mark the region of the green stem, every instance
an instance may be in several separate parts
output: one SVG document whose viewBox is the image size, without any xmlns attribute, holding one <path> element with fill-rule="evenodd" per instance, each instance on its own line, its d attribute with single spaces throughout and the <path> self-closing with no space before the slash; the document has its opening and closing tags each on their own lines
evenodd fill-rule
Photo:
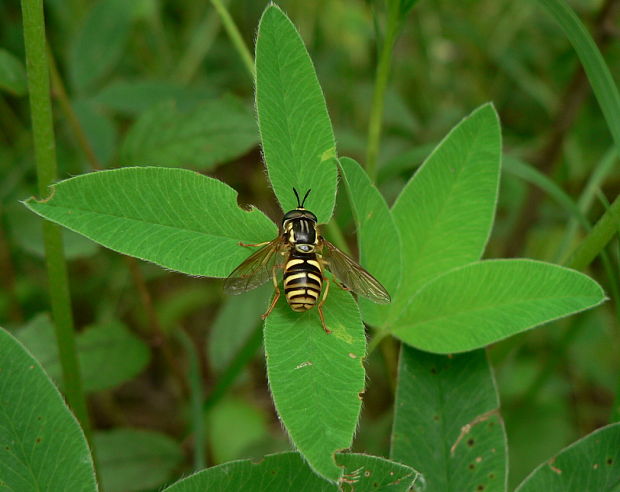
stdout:
<svg viewBox="0 0 620 492">
<path fill-rule="evenodd" d="M 244 63 L 245 66 L 253 80 L 255 79 L 255 66 L 253 56 L 245 43 L 235 23 L 223 2 L 220 0 L 211 0 L 211 2 L 218 13 L 226 31 L 233 44 Z"/>
<path fill-rule="evenodd" d="M 389 1 L 389 8 L 386 33 L 379 56 L 376 74 L 368 128 L 366 160 L 366 170 L 372 181 L 375 182 L 377 174 L 377 161 L 379 150 L 382 125 L 383 118 L 385 94 L 390 73 L 393 49 L 399 27 L 399 9 L 400 3 L 396 0 Z"/>
<path fill-rule="evenodd" d="M 618 196 L 609 208 L 584 239 L 568 258 L 564 263 L 571 268 L 581 270 L 588 266 L 603 249 L 618 231 L 620 227 L 620 196 Z"/>
<path fill-rule="evenodd" d="M 56 155 L 49 82 L 49 73 L 46 52 L 45 29 L 42 0 L 22 0 L 23 23 L 32 126 L 38 182 L 38 192 L 41 197 L 46 197 L 49 193 L 49 187 L 57 177 Z M 67 271 L 60 227 L 45 220 L 43 224 L 44 241 L 51 306 L 63 377 L 63 388 L 68 402 L 82 426 L 87 437 L 90 437 L 90 426 L 76 350 Z"/>
</svg>

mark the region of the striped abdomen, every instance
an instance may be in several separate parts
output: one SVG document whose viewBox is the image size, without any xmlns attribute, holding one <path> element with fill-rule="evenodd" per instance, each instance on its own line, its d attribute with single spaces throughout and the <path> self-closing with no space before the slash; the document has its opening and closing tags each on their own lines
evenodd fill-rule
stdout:
<svg viewBox="0 0 620 492">
<path fill-rule="evenodd" d="M 320 265 L 314 253 L 309 253 L 305 254 L 293 251 L 289 257 L 285 267 L 283 277 L 286 299 L 292 310 L 299 312 L 305 311 L 313 307 L 317 302 L 321 292 L 322 284 L 322 274 Z"/>
</svg>

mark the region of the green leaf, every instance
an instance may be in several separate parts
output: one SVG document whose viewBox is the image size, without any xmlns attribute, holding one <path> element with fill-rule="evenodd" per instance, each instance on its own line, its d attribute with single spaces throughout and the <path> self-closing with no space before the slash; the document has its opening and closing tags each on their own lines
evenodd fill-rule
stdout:
<svg viewBox="0 0 620 492">
<path fill-rule="evenodd" d="M 382 458 L 360 454 L 337 454 L 337 462 L 345 467 L 346 473 L 356 481 L 350 488 L 341 489 L 336 485 L 325 481 L 313 473 L 298 453 L 289 452 L 270 455 L 259 461 L 243 460 L 232 462 L 209 468 L 177 482 L 162 492 L 192 492 L 206 490 L 217 492 L 226 492 L 232 490 L 245 490 L 251 487 L 252 492 L 294 491 L 299 492 L 335 492 L 339 490 L 354 490 L 358 492 L 380 491 L 405 492 L 413 485 L 419 482 L 419 475 L 410 467 Z"/>
<path fill-rule="evenodd" d="M 181 462 L 183 458 L 183 454 L 179 444 L 167 436 L 157 432 L 126 428 L 111 431 L 94 433 L 94 446 L 97 451 L 96 455 L 97 467 L 103 490 L 107 492 L 131 492 L 158 487 L 171 477 L 172 473 Z"/>
<path fill-rule="evenodd" d="M 85 391 L 98 391 L 115 387 L 124 382 L 132 379 L 144 369 L 150 360 L 150 353 L 147 346 L 121 323 L 116 321 L 89 327 L 78 334 L 76 341 Z M 41 363 L 50 377 L 59 383 L 62 381 L 62 374 L 52 322 L 46 314 L 35 317 L 27 326 L 17 332 L 16 336 L 33 354 Z M 106 368 L 103 372 L 102 367 Z"/>
<path fill-rule="evenodd" d="M 559 24 L 575 49 L 588 78 L 615 143 L 616 149 L 620 155 L 620 94 L 613 77 L 601 53 L 584 25 L 567 3 L 563 0 L 539 0 L 539 2 Z"/>
<path fill-rule="evenodd" d="M 188 111 L 178 111 L 173 102 L 161 104 L 144 113 L 128 133 L 121 150 L 121 160 L 132 165 L 154 164 L 172 167 L 190 166 L 201 169 L 207 169 L 236 158 L 244 154 L 258 143 L 258 134 L 255 121 L 249 109 L 241 101 L 231 96 L 214 99 Z"/>
<path fill-rule="evenodd" d="M 599 429 L 564 449 L 556 456 L 539 466 L 521 484 L 515 492 L 539 492 L 592 491 L 617 491 L 619 484 L 618 478 L 620 474 L 620 422 Z"/>
<path fill-rule="evenodd" d="M 445 353 L 461 352 L 479 348 L 542 324 L 601 304 L 606 298 L 602 289 L 594 280 L 579 272 L 548 263 L 529 260 L 490 260 L 473 263 L 453 270 L 439 277 L 426 285 L 416 294 L 395 323 L 394 335 L 406 343 L 430 352 Z"/>
<path fill-rule="evenodd" d="M 492 373 L 483 350 L 449 357 L 421 352 L 403 345 L 401 350 L 390 458 L 414 467 L 424 475 L 426 484 L 425 492 L 497 491 L 505 490 L 507 475 L 507 451 L 505 430 L 499 412 L 499 401 Z"/>
<path fill-rule="evenodd" d="M 212 368 L 218 373 L 224 371 L 252 335 L 261 320 L 260 315 L 264 313 L 268 306 L 267 299 L 273 291 L 273 283 L 268 284 L 239 296 L 227 296 L 209 330 L 207 347 L 208 359 Z"/>
<path fill-rule="evenodd" d="M 91 89 L 114 68 L 123 56 L 130 31 L 135 7 L 134 3 L 123 0 L 100 0 L 89 12 L 70 45 L 69 62 L 69 74 L 74 89 L 79 92 L 85 92 Z"/>
<path fill-rule="evenodd" d="M 483 252 L 491 230 L 497 197 L 500 164 L 501 138 L 498 117 L 492 105 L 488 104 L 478 109 L 452 129 L 419 169 L 400 194 L 392 209 L 393 217 L 401 236 L 403 269 L 401 278 L 408 279 L 401 284 L 397 298 L 393 300 L 394 312 L 399 312 L 419 288 L 438 275 L 451 269 L 479 259 Z"/>
<path fill-rule="evenodd" d="M 96 491 L 94 468 L 85 437 L 77 421 L 65 404 L 63 398 L 40 365 L 13 336 L 0 328 L 0 489 L 9 491 L 58 490 L 69 490 L 79 492 Z"/>
<path fill-rule="evenodd" d="M 332 284 L 324 309 L 326 324 L 333 332 L 327 335 L 322 328 L 316 307 L 304 313 L 293 312 L 287 304 L 283 296 L 265 323 L 264 340 L 269 383 L 276 409 L 294 444 L 315 471 L 331 481 L 337 481 L 343 471 L 334 462 L 334 455 L 337 451 L 349 448 L 358 422 L 361 405 L 361 394 L 364 390 L 365 376 L 363 361 L 365 355 L 366 341 L 357 306 L 350 294 Z"/>
<path fill-rule="evenodd" d="M 237 193 L 224 183 L 188 170 L 150 167 L 130 167 L 86 174 L 57 183 L 51 198 L 39 202 L 31 198 L 25 202 L 26 206 L 40 215 L 79 233 L 115 251 L 153 262 L 166 268 L 193 275 L 225 277 L 252 252 L 238 245 L 239 241 L 254 243 L 273 239 L 277 234 L 277 228 L 263 213 L 252 207 L 251 211 L 242 210 L 237 204 Z"/>
<path fill-rule="evenodd" d="M 317 215 L 320 223 L 328 222 L 332 215 L 335 203 L 337 180 L 335 140 L 324 97 L 310 58 L 301 38 L 292 23 L 278 7 L 272 4 L 265 9 L 260 22 L 256 46 L 256 104 L 264 157 L 271 182 L 277 198 L 284 212 L 296 208 L 297 203 L 291 188 L 296 187 L 301 194 L 308 189 L 314 190 L 306 205 Z"/>
<path fill-rule="evenodd" d="M 396 296 L 402 267 L 400 239 L 390 211 L 382 195 L 372 183 L 369 177 L 355 160 L 347 158 L 341 158 L 340 164 L 356 222 L 361 265 L 365 268 L 383 284 L 393 298 Z M 382 326 L 391 307 L 387 305 L 380 305 L 360 297 L 358 301 L 365 321 L 374 326 Z"/>
<path fill-rule="evenodd" d="M 0 89 L 4 90 L 16 96 L 24 96 L 27 92 L 27 85 L 26 72 L 22 61 L 7 50 L 0 48 Z"/>
<path fill-rule="evenodd" d="M 214 97 L 213 91 L 203 87 L 193 88 L 184 87 L 170 82 L 157 80 L 140 79 L 128 81 L 116 81 L 103 88 L 96 96 L 92 97 L 91 101 L 128 116 L 140 115 L 152 107 L 166 101 L 174 101 L 177 108 L 181 110 L 188 110 L 205 101 Z"/>
</svg>

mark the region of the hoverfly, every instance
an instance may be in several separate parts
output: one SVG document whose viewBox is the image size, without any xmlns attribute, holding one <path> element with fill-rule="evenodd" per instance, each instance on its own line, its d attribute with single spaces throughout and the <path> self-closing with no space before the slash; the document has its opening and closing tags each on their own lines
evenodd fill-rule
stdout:
<svg viewBox="0 0 620 492">
<path fill-rule="evenodd" d="M 283 282 L 286 300 L 293 311 L 302 312 L 310 309 L 316 304 L 323 328 L 327 334 L 331 332 L 326 325 L 322 308 L 328 295 L 330 282 L 322 273 L 326 269 L 332 273 L 341 287 L 378 303 L 387 303 L 391 301 L 389 294 L 379 281 L 353 260 L 319 234 L 316 215 L 303 207 L 311 190 L 309 189 L 301 201 L 297 190 L 292 188 L 297 200 L 297 208 L 286 213 L 282 220 L 282 233 L 272 241 L 255 244 L 239 243 L 243 247 L 262 247 L 238 266 L 225 281 L 224 288 L 227 293 L 236 295 L 253 289 L 272 279 L 276 293 L 267 311 L 262 316 L 263 320 L 271 313 L 281 294 L 276 274 L 279 269 L 283 269 Z M 325 284 L 320 301 L 323 284 Z"/>
</svg>

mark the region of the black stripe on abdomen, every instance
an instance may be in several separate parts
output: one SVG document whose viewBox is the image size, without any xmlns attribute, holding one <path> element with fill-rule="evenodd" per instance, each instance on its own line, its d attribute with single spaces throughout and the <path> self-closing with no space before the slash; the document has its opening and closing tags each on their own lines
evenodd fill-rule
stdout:
<svg viewBox="0 0 620 492">
<path fill-rule="evenodd" d="M 287 301 L 292 310 L 301 312 L 305 311 L 313 307 L 317 302 L 321 292 L 322 284 L 322 276 L 320 266 L 316 260 L 314 254 L 309 258 L 290 258 L 285 267 L 285 271 L 283 276 L 285 293 Z"/>
</svg>

